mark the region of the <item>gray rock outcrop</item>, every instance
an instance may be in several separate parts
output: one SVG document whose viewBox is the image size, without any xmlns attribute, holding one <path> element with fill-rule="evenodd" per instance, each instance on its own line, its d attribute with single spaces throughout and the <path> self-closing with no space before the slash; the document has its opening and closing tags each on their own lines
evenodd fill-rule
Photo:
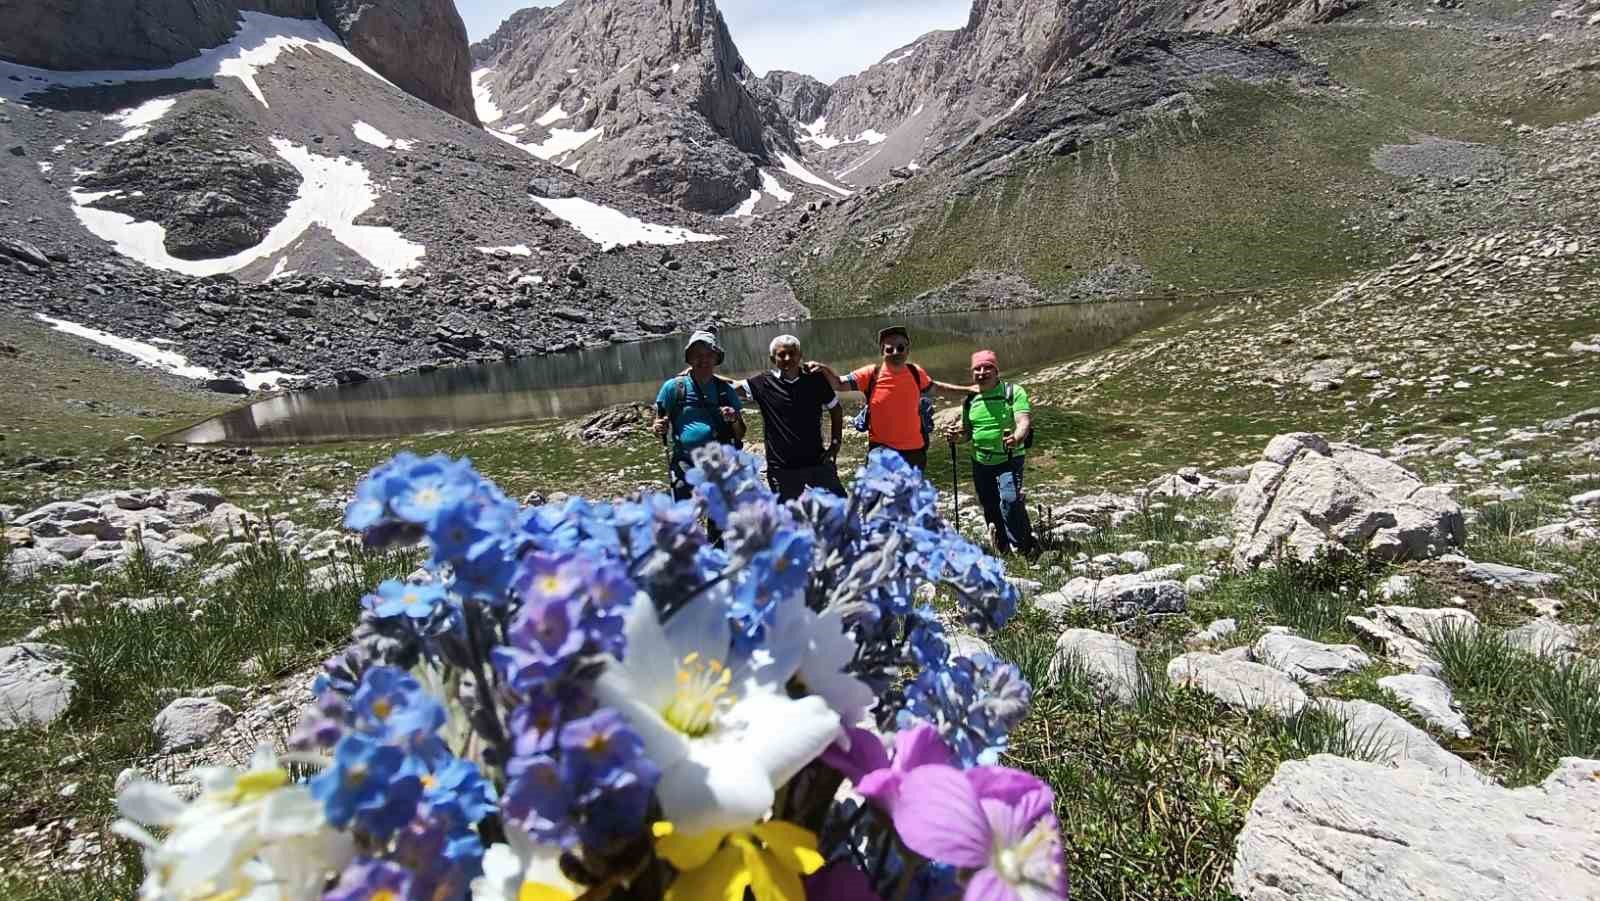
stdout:
<svg viewBox="0 0 1600 901">
<path fill-rule="evenodd" d="M 1365 616 L 1348 616 L 1345 621 L 1359 637 L 1377 646 L 1385 657 L 1398 665 L 1430 673 L 1439 667 L 1429 651 L 1429 641 L 1447 630 L 1475 630 L 1480 626 L 1477 618 L 1469 611 L 1462 608 L 1422 608 L 1380 605 L 1368 608 Z"/>
<path fill-rule="evenodd" d="M 1436 556 L 1465 542 L 1465 526 L 1461 509 L 1443 490 L 1426 486 L 1418 478 L 1395 463 L 1349 445 L 1331 445 L 1320 436 L 1302 433 L 1277 436 L 1268 446 L 1261 461 L 1255 464 L 1233 512 L 1235 539 L 1233 563 L 1242 569 L 1270 562 L 1278 552 L 1304 561 L 1326 552 L 1369 553 L 1380 559 L 1397 560 Z"/>
<path fill-rule="evenodd" d="M 1103 694 L 1125 704 L 1134 703 L 1145 684 L 1146 676 L 1139 661 L 1137 648 L 1128 642 L 1110 634 L 1089 629 L 1068 629 L 1057 640 L 1055 653 L 1050 664 L 1049 675 L 1052 682 L 1059 681 L 1069 667 L 1079 667 Z"/>
<path fill-rule="evenodd" d="M 1244 901 L 1375 901 L 1404 898 L 1416 901 L 1567 901 L 1596 897 L 1600 890 L 1600 860 L 1593 854 L 1600 835 L 1600 761 L 1564 758 L 1550 777 L 1538 786 L 1512 790 L 1437 775 L 1417 767 L 1394 768 L 1327 755 L 1285 762 L 1253 802 L 1237 844 L 1230 888 Z"/>
<path fill-rule="evenodd" d="M 1281 671 L 1262 664 L 1201 652 L 1190 652 L 1174 657 L 1168 664 L 1168 677 L 1174 684 L 1190 686 L 1207 694 L 1228 705 L 1248 710 L 1266 709 L 1281 716 L 1294 715 L 1308 703 L 1308 697 L 1302 688 Z"/>
<path fill-rule="evenodd" d="M 192 749 L 208 742 L 234 721 L 235 715 L 232 709 L 214 698 L 194 697 L 182 697 L 171 702 L 157 714 L 151 726 L 163 752 L 174 752 Z"/>
<path fill-rule="evenodd" d="M 1380 688 L 1391 693 L 1413 712 L 1434 728 L 1458 738 L 1468 738 L 1472 734 L 1464 717 L 1454 704 L 1453 693 L 1448 685 L 1439 679 L 1420 674 L 1403 674 L 1380 678 L 1377 683 Z"/>
<path fill-rule="evenodd" d="M 1149 614 L 1183 613 L 1187 606 L 1187 594 L 1182 584 L 1174 579 L 1152 578 L 1146 573 L 1130 573 L 1097 579 L 1078 577 L 1071 580 L 1060 590 L 1039 595 L 1032 601 L 1036 606 L 1053 615 L 1061 615 L 1071 609 L 1080 608 L 1121 620 Z"/>
<path fill-rule="evenodd" d="M 471 61 L 466 28 L 453 0 L 318 0 L 319 14 L 356 56 L 404 91 L 471 124 L 478 125 L 471 83 Z"/>
<path fill-rule="evenodd" d="M 1282 671 L 1296 680 L 1313 685 L 1322 683 L 1333 677 L 1357 671 L 1371 665 L 1372 661 L 1366 653 L 1354 645 L 1336 645 L 1320 643 L 1285 632 L 1269 632 L 1256 641 L 1252 649 L 1252 656 L 1254 660 Z"/>
<path fill-rule="evenodd" d="M 1464 760 L 1444 749 L 1426 733 L 1384 706 L 1363 700 L 1318 699 L 1315 703 L 1317 709 L 1342 721 L 1356 752 L 1397 767 L 1416 767 L 1448 778 L 1486 784 L 1491 781 Z"/>
<path fill-rule="evenodd" d="M 47 726 L 60 717 L 71 703 L 76 684 L 72 677 L 62 648 L 50 645 L 27 642 L 0 648 L 0 730 L 7 730 L 29 725 Z"/>
</svg>

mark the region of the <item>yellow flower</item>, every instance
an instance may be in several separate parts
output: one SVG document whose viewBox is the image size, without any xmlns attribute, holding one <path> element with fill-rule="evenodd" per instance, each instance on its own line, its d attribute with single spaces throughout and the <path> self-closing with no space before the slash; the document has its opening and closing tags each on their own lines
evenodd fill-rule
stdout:
<svg viewBox="0 0 1600 901">
<path fill-rule="evenodd" d="M 678 877 L 667 890 L 664 901 L 712 901 L 741 901 L 749 888 L 757 901 L 806 901 L 801 876 L 815 873 L 825 862 L 817 850 L 817 835 L 791 823 L 773 820 L 743 830 L 710 831 L 694 835 L 679 834 L 670 822 L 657 822 L 653 826 L 657 852 L 680 872 Z"/>
</svg>

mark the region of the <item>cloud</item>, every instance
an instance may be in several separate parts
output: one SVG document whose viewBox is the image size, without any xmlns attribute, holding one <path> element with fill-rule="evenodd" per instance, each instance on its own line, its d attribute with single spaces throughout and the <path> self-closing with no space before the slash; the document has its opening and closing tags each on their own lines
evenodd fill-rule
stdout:
<svg viewBox="0 0 1600 901">
<path fill-rule="evenodd" d="M 801 72 L 828 82 L 861 70 L 930 30 L 960 28 L 967 20 L 972 0 L 734 0 L 723 0 L 718 5 L 747 64 L 760 74 L 774 68 Z M 456 0 L 473 41 L 488 36 L 511 12 L 529 5 L 554 6 L 557 0 Z"/>
</svg>

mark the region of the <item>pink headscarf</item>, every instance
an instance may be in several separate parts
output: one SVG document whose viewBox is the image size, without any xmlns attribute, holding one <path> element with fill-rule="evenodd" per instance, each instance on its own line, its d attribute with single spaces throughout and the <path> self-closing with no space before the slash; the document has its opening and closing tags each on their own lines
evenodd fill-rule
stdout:
<svg viewBox="0 0 1600 901">
<path fill-rule="evenodd" d="M 984 362 L 994 366 L 997 371 L 999 369 L 998 360 L 996 354 L 991 350 L 981 350 L 972 354 L 971 359 L 971 367 L 975 368 Z"/>
</svg>

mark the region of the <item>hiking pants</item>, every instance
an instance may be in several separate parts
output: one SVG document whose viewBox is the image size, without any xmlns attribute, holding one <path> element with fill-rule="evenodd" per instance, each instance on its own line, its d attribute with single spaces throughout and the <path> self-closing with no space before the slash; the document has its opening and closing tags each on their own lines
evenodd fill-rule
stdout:
<svg viewBox="0 0 1600 901">
<path fill-rule="evenodd" d="M 894 448 L 878 443 L 869 443 L 869 452 L 874 449 L 883 448 L 891 450 L 900 455 L 910 465 L 920 471 L 926 470 L 928 452 L 926 447 L 918 450 L 911 451 Z"/>
<path fill-rule="evenodd" d="M 992 527 L 998 553 L 1009 553 L 1012 549 L 1031 555 L 1037 548 L 1027 511 L 1023 488 L 1024 457 L 1014 457 L 1007 462 L 991 465 L 973 461 L 973 480 L 975 492 L 982 508 L 986 522 Z"/>
<path fill-rule="evenodd" d="M 671 461 L 670 471 L 671 495 L 676 502 L 695 498 L 694 487 L 687 481 L 686 472 L 695 465 L 686 456 L 675 452 Z M 705 521 L 708 540 L 715 546 L 721 547 L 722 531 L 708 516 Z"/>
<path fill-rule="evenodd" d="M 782 501 L 797 499 L 808 487 L 819 487 L 841 497 L 846 495 L 838 475 L 836 465 L 830 462 L 824 462 L 814 466 L 779 469 L 767 468 L 767 478 L 769 485 Z"/>
</svg>

